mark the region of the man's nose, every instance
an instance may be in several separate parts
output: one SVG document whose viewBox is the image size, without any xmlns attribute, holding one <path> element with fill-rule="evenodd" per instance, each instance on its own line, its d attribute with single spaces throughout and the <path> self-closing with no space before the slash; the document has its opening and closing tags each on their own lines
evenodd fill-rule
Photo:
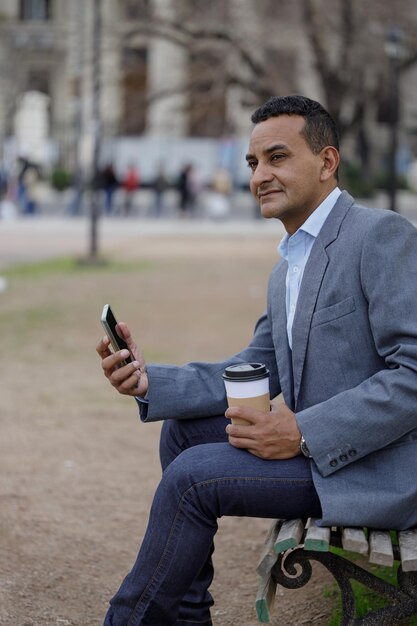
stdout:
<svg viewBox="0 0 417 626">
<path fill-rule="evenodd" d="M 272 180 L 272 172 L 270 168 L 267 164 L 258 163 L 253 173 L 252 178 L 252 184 L 257 188 L 263 184 Z"/>
</svg>

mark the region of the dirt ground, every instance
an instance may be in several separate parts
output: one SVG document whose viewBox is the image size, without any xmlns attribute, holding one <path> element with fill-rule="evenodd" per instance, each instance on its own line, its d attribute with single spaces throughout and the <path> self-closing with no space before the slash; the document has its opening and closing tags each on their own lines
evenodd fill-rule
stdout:
<svg viewBox="0 0 417 626">
<path fill-rule="evenodd" d="M 242 235 L 225 237 L 185 236 L 139 236 L 108 247 L 109 264 L 102 267 L 84 267 L 73 263 L 26 267 L 8 274 L 8 289 L 0 295 L 2 435 L 0 439 L 0 624 L 4 626 L 100 626 L 109 600 L 132 564 L 145 529 L 152 496 L 160 476 L 157 451 L 160 424 L 143 425 L 139 422 L 134 400 L 118 396 L 103 377 L 95 346 L 102 333 L 98 320 L 103 303 L 110 302 L 119 318 L 129 324 L 148 361 L 179 363 L 198 359 L 217 360 L 235 352 L 247 344 L 258 315 L 264 310 L 267 276 L 276 259 L 277 234 L 259 238 Z M 268 520 L 230 518 L 221 520 L 215 551 L 216 574 L 212 589 L 216 602 L 213 612 L 215 626 L 255 626 L 256 563 Z M 279 590 L 272 626 L 289 626 L 301 624 L 326 625 L 332 604 L 324 592 L 331 580 L 321 569 L 307 586 L 297 591 Z"/>
</svg>

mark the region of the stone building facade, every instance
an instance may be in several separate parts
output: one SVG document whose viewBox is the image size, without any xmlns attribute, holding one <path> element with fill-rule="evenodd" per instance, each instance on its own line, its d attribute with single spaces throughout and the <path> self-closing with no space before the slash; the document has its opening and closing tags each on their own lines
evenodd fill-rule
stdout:
<svg viewBox="0 0 417 626">
<path fill-rule="evenodd" d="M 58 145 L 63 157 L 67 158 L 80 135 L 86 144 L 97 120 L 94 111 L 97 85 L 96 64 L 98 55 L 100 65 L 99 98 L 100 102 L 99 119 L 102 136 L 106 138 L 120 136 L 217 137 L 227 133 L 246 134 L 249 128 L 247 107 L 243 105 L 238 85 L 223 85 L 221 79 L 223 64 L 239 63 L 232 53 L 226 59 L 219 57 L 211 50 L 215 80 L 212 76 L 207 83 L 207 90 L 217 89 L 217 95 L 209 99 L 202 93 L 187 92 L 187 85 L 198 76 L 202 59 L 207 52 L 189 54 L 187 48 L 167 38 L 154 37 L 137 27 L 145 15 L 152 15 L 161 20 L 186 18 L 191 9 L 200 11 L 205 24 L 229 19 L 244 36 L 253 37 L 256 27 L 255 4 L 250 0 L 227 0 L 223 3 L 195 0 L 185 2 L 169 0 L 75 0 L 0 0 L 0 141 L 14 135 L 16 116 L 24 92 L 37 91 L 47 95 L 49 104 L 47 108 L 49 135 Z M 277 27 L 277 39 L 280 43 L 275 52 L 281 50 L 286 59 L 296 60 L 298 79 L 316 96 L 314 80 L 299 34 L 294 36 L 295 23 L 291 28 L 280 20 Z M 100 5 L 99 53 L 96 49 L 95 10 Z M 219 7 L 223 6 L 223 15 L 219 16 Z M 287 11 L 287 19 L 292 19 L 291 11 Z"/>
<path fill-rule="evenodd" d="M 177 32 L 175 37 L 168 31 L 161 37 L 143 27 L 143 17 L 153 17 L 162 29 L 167 21 L 174 20 L 181 26 L 192 18 L 194 24 L 206 27 L 231 26 L 241 41 L 251 42 L 261 50 L 258 61 L 279 69 L 275 93 L 301 92 L 318 99 L 323 98 L 312 61 L 312 55 L 300 18 L 301 1 L 279 0 L 279 9 L 265 36 L 265 12 L 278 5 L 270 0 L 149 0 L 0 0 L 0 147 L 8 137 L 17 137 L 16 125 L 24 93 L 39 92 L 46 95 L 46 133 L 53 142 L 53 158 L 71 166 L 75 158 L 89 161 L 94 137 L 98 132 L 105 143 L 119 137 L 176 138 L 186 137 L 215 138 L 230 136 L 246 137 L 250 129 L 249 115 L 255 104 L 245 97 L 244 74 L 239 50 L 230 46 L 227 56 L 213 42 L 210 48 L 194 46 L 192 52 L 186 44 L 186 33 Z M 191 90 L 187 87 L 200 79 L 200 90 Z M 410 111 L 417 109 L 415 90 Z M 410 94 L 411 82 L 407 79 L 405 87 Z M 229 80 L 233 72 L 240 80 Z M 22 148 L 15 145 L 16 153 Z"/>
</svg>

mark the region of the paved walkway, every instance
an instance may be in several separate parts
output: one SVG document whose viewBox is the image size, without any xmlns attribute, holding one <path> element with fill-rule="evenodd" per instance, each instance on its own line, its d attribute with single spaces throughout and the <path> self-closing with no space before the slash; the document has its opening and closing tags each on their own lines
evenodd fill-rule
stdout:
<svg viewBox="0 0 417 626">
<path fill-rule="evenodd" d="M 71 217 L 62 214 L 55 217 L 47 215 L 31 218 L 0 219 L 0 270 L 16 263 L 32 261 L 67 255 L 88 256 L 90 245 L 90 223 L 88 217 Z M 205 219 L 153 219 L 142 217 L 105 217 L 100 219 L 98 229 L 98 244 L 99 252 L 104 253 L 123 242 L 143 237 L 163 237 L 188 236 L 227 237 L 234 236 L 275 237 L 278 243 L 284 232 L 281 222 L 275 220 L 253 219 L 246 215 L 244 219 L 235 218 L 223 221 L 217 221 Z M 417 225 L 417 195 L 402 193 L 399 197 L 399 212 Z M 382 197 L 362 201 L 364 205 L 386 207 L 386 198 Z"/>
<path fill-rule="evenodd" d="M 90 223 L 87 217 L 75 218 L 64 217 L 50 218 L 40 217 L 0 221 L 0 270 L 16 263 L 40 260 L 73 254 L 87 257 L 90 249 Z M 278 242 L 284 232 L 280 222 L 269 220 L 256 220 L 213 222 L 202 220 L 152 220 L 129 218 L 101 218 L 98 227 L 98 251 L 103 253 L 125 241 L 146 237 L 206 236 L 219 238 L 239 235 L 261 237 L 276 237 Z"/>
</svg>

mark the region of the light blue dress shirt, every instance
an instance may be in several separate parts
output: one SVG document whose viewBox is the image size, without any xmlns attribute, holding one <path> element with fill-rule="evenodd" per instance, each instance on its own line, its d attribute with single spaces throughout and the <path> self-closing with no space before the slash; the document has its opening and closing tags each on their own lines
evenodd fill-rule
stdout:
<svg viewBox="0 0 417 626">
<path fill-rule="evenodd" d="M 287 335 L 290 348 L 292 348 L 292 327 L 301 283 L 305 267 L 315 240 L 319 233 L 324 223 L 341 193 L 340 189 L 336 187 L 314 211 L 297 231 L 290 237 L 287 232 L 278 247 L 278 251 L 282 257 L 288 262 L 288 267 L 286 279 L 286 301 L 287 323 Z"/>
</svg>

